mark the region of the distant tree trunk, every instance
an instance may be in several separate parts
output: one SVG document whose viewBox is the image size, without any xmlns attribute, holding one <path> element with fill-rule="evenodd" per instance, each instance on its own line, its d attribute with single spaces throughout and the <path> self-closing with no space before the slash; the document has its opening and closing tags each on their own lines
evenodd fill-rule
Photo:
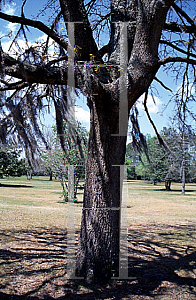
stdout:
<svg viewBox="0 0 196 300">
<path fill-rule="evenodd" d="M 68 202 L 68 187 L 66 183 L 66 181 L 64 177 L 64 176 L 61 175 L 60 182 L 63 190 L 63 194 L 65 202 Z"/>
<path fill-rule="evenodd" d="M 32 170 L 28 171 L 27 172 L 27 180 L 31 180 L 32 178 Z"/>
<path fill-rule="evenodd" d="M 185 157 L 186 148 L 185 141 L 185 126 L 186 110 L 186 103 L 184 103 L 183 108 L 183 118 L 182 123 L 183 121 L 182 126 L 182 194 L 185 195 L 185 183 L 186 179 L 185 170 L 186 166 Z"/>
<path fill-rule="evenodd" d="M 76 170 L 74 176 L 74 196 L 75 200 L 77 197 L 77 193 L 79 181 L 81 177 L 81 172 L 83 171 L 79 170 Z"/>
<path fill-rule="evenodd" d="M 165 183 L 165 187 L 167 191 L 171 191 L 171 180 L 166 180 Z"/>
<path fill-rule="evenodd" d="M 186 179 L 185 170 L 186 166 L 185 159 L 185 146 L 184 133 L 183 135 L 183 146 L 182 144 L 183 149 L 182 164 L 182 194 L 185 195 L 185 183 Z"/>
<path fill-rule="evenodd" d="M 126 146 L 126 137 L 112 136 L 113 133 L 117 133 L 118 119 L 116 123 L 116 113 L 118 116 L 118 104 L 115 110 L 111 108 L 110 103 L 106 100 L 97 104 L 91 103 L 90 111 L 91 119 L 88 154 L 86 165 L 85 181 L 83 207 L 82 219 L 79 245 L 76 262 L 76 275 L 85 277 L 88 282 L 99 281 L 106 281 L 112 277 L 112 275 L 118 276 L 119 262 L 119 236 L 120 210 L 112 210 L 112 208 L 120 207 L 120 178 L 120 165 L 124 165 Z"/>
<path fill-rule="evenodd" d="M 52 181 L 53 177 L 53 172 L 51 170 L 50 175 L 50 179 L 48 180 Z"/>
</svg>

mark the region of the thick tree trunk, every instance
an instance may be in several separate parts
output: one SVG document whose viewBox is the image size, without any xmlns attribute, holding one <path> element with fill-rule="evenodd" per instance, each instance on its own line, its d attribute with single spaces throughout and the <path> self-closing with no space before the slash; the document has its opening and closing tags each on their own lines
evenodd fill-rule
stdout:
<svg viewBox="0 0 196 300">
<path fill-rule="evenodd" d="M 120 181 L 120 167 L 116 165 L 124 165 L 126 146 L 126 137 L 112 136 L 113 133 L 117 133 L 118 127 L 118 119 L 116 123 L 116 117 L 118 117 L 118 106 L 113 103 L 106 98 L 96 102 L 91 102 L 90 108 L 91 114 L 91 122 L 89 140 L 88 158 L 87 158 L 83 209 L 79 245 L 76 262 L 76 275 L 85 278 L 87 282 L 106 281 L 113 276 L 118 276 L 119 262 L 119 240 L 120 210 L 111 209 L 120 207 Z"/>
</svg>

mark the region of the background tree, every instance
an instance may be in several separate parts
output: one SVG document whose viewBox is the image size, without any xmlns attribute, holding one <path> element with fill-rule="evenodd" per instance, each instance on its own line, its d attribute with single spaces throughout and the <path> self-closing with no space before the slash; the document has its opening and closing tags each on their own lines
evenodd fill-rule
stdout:
<svg viewBox="0 0 196 300">
<path fill-rule="evenodd" d="M 139 156 L 137 152 L 135 151 L 133 146 L 132 143 L 129 143 L 126 148 L 126 154 L 125 161 L 125 165 L 128 165 L 127 170 L 127 179 L 137 179 L 137 175 L 135 171 L 135 167 L 139 160 Z"/>
<path fill-rule="evenodd" d="M 192 138 L 192 143 L 191 143 L 189 151 L 190 155 L 190 182 L 192 182 L 196 183 L 196 170 L 195 172 L 196 168 L 196 139 L 195 134 Z"/>
<path fill-rule="evenodd" d="M 192 105 L 196 102 L 195 95 L 195 83 L 190 82 L 189 78 L 191 70 L 189 64 L 187 62 L 183 77 L 182 83 L 176 94 L 175 99 L 176 109 L 177 113 L 173 119 L 174 123 L 178 128 L 181 137 L 182 161 L 181 169 L 182 187 L 182 194 L 185 195 L 186 172 L 187 166 L 186 159 L 188 148 L 189 150 L 188 144 L 190 145 L 189 137 L 193 137 L 195 132 L 193 132 L 190 124 L 194 123 L 196 119 L 196 114 L 192 110 Z M 189 52 L 191 52 L 192 42 L 190 37 L 188 44 L 187 57 L 189 57 Z"/>
<path fill-rule="evenodd" d="M 155 184 L 162 181 L 165 182 L 165 186 L 166 190 L 170 190 L 171 186 L 171 181 L 175 181 L 179 180 L 180 176 L 180 166 L 178 158 L 178 154 L 176 151 L 176 144 L 179 140 L 178 136 L 172 128 L 164 128 L 160 134 L 164 140 L 167 144 L 170 150 L 170 152 L 160 146 L 159 142 L 157 137 L 148 137 L 147 141 L 148 149 L 149 160 L 148 162 L 145 156 L 144 152 L 142 156 L 143 169 L 139 165 L 140 172 L 145 172 L 145 177 L 152 181 Z"/>
<path fill-rule="evenodd" d="M 173 127 L 168 128 L 164 127 L 160 134 L 167 146 L 170 151 L 169 151 L 160 145 L 157 136 L 152 137 L 148 134 L 146 139 L 148 148 L 148 157 L 147 159 L 145 151 L 141 149 L 141 152 L 136 155 L 141 158 L 137 159 L 135 165 L 135 170 L 136 174 L 140 176 L 144 179 L 150 180 L 154 183 L 164 181 L 165 183 L 166 190 L 171 190 L 171 181 L 177 182 L 181 182 L 182 174 L 182 164 L 184 155 L 185 155 L 186 166 L 185 173 L 186 182 L 190 182 L 194 180 L 195 154 L 195 138 L 193 134 L 187 133 L 184 137 L 186 141 L 186 152 L 184 153 L 184 149 L 182 143 L 181 132 Z M 130 143 L 127 147 L 126 157 L 130 157 L 135 156 L 135 151 L 132 145 Z"/>
<path fill-rule="evenodd" d="M 60 143 L 60 139 L 57 134 L 57 129 L 55 125 L 49 135 L 50 139 L 50 150 L 46 149 L 40 152 L 41 155 L 42 167 L 45 168 L 46 172 L 52 173 L 61 183 L 63 191 L 63 196 L 66 202 L 68 199 L 68 165 L 74 165 L 74 196 L 76 200 L 78 184 L 80 179 L 84 179 L 85 163 L 86 156 L 87 152 L 87 145 L 88 133 L 86 129 L 82 127 L 80 122 L 76 122 L 74 123 L 64 123 L 64 144 L 66 148 L 66 152 L 62 150 Z M 80 153 L 78 147 L 76 147 L 76 143 L 73 138 L 74 135 L 70 135 L 70 130 L 74 130 L 77 135 L 81 141 L 80 145 L 84 154 L 84 159 L 81 158 Z"/>
<path fill-rule="evenodd" d="M 24 158 L 20 158 L 20 151 L 15 150 L 7 147 L 8 148 L 4 149 L 0 148 L 0 178 L 3 178 L 3 176 L 7 176 L 6 177 L 10 176 L 14 177 L 17 176 L 19 177 L 23 175 L 26 175 L 27 167 L 26 163 Z"/>
<path fill-rule="evenodd" d="M 63 120 L 67 119 L 72 92 L 80 90 L 87 97 L 87 103 L 90 109 L 90 127 L 88 153 L 86 163 L 84 196 L 80 238 L 76 264 L 77 275 L 82 276 L 89 282 L 96 281 L 108 281 L 112 275 L 119 276 L 119 239 L 120 211 L 109 209 L 120 206 L 120 170 L 119 166 L 125 163 L 126 135 L 130 110 L 141 95 L 147 91 L 162 65 L 177 63 L 174 70 L 180 67 L 179 63 L 184 63 L 196 64 L 196 56 L 194 48 L 190 51 L 190 57 L 184 56 L 187 51 L 186 43 L 176 43 L 176 38 L 179 33 L 180 40 L 187 41 L 186 34 L 191 35 L 194 44 L 196 25 L 188 14 L 188 7 L 182 6 L 184 2 L 180 1 L 179 6 L 172 0 L 148 0 L 134 1 L 119 0 L 105 1 L 61 0 L 52 2 L 46 7 L 57 13 L 54 20 L 44 24 L 41 20 L 41 13 L 34 19 L 25 18 L 25 0 L 22 5 L 21 16 L 11 16 L 0 12 L 0 18 L 12 22 L 20 24 L 20 28 L 16 37 L 13 42 L 18 46 L 18 50 L 13 57 L 1 50 L 1 91 L 5 93 L 1 100 L 1 106 L 2 116 L 6 114 L 6 118 L 1 118 L 1 132 L 6 133 L 6 128 L 13 128 L 21 136 L 29 163 L 33 158 L 33 154 L 38 146 L 38 137 L 47 145 L 39 126 L 37 113 L 46 105 L 46 101 L 53 102 L 56 114 L 57 128 L 63 150 L 66 151 L 63 134 Z M 28 47 L 24 51 L 17 42 L 17 37 L 22 33 L 28 46 L 25 26 L 37 28 L 48 36 L 46 43 Z M 49 57 L 49 38 L 53 40 L 57 48 L 56 56 Z M 102 39 L 102 33 L 107 34 L 108 41 Z M 64 26 L 57 27 L 60 20 L 64 22 Z M 73 22 L 75 22 L 75 37 L 73 38 Z M 121 100 L 119 113 L 119 90 Z"/>
</svg>

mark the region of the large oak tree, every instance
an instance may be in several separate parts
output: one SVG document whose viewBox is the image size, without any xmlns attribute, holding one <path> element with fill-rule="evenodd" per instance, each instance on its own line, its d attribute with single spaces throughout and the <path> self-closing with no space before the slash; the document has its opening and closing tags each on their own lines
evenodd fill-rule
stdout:
<svg viewBox="0 0 196 300">
<path fill-rule="evenodd" d="M 0 18 L 20 25 L 19 33 L 27 40 L 25 32 L 26 27 L 35 27 L 44 33 L 58 45 L 59 49 L 57 57 L 53 59 L 48 57 L 48 41 L 41 47 L 30 47 L 14 56 L 1 50 L 1 89 L 2 93 L 1 104 L 1 132 L 5 141 L 6 130 L 17 132 L 20 140 L 23 144 L 30 163 L 32 158 L 32 154 L 37 147 L 36 135 L 46 144 L 37 120 L 37 112 L 41 111 L 47 101 L 53 101 L 56 112 L 57 130 L 61 137 L 61 144 L 64 145 L 62 120 L 67 119 L 69 86 L 72 85 L 72 90 L 79 91 L 85 95 L 90 109 L 90 129 L 86 169 L 82 219 L 80 237 L 76 263 L 76 274 L 83 277 L 88 281 L 107 281 L 113 275 L 118 276 L 119 270 L 119 240 L 120 210 L 111 209 L 120 207 L 121 194 L 120 165 L 124 165 L 126 145 L 126 134 L 128 126 L 129 112 L 141 95 L 147 92 L 159 69 L 166 64 L 180 63 L 196 65 L 194 47 L 188 49 L 185 42 L 194 44 L 196 25 L 183 7 L 183 2 L 170 0 L 116 0 L 108 1 L 88 0 L 68 0 L 50 1 L 46 7 L 55 6 L 55 17 L 50 26 L 43 23 L 38 18 L 31 19 L 25 18 L 25 0 L 22 5 L 21 16 L 8 15 L 0 11 Z M 102 33 L 108 34 L 108 41 L 100 47 L 99 41 L 102 37 Z M 171 32 L 178 34 L 182 42 L 173 41 Z M 63 20 L 66 30 L 58 30 L 58 22 Z M 68 74 L 74 67 L 74 82 L 69 80 Z M 73 37 L 73 22 L 75 23 L 74 38 Z M 17 45 L 17 35 L 13 42 Z M 73 61 L 73 50 L 75 48 L 75 56 Z M 80 141 L 76 139 L 79 149 Z M 120 98 L 120 114 L 119 111 L 119 96 Z M 71 38 L 69 42 L 68 33 Z"/>
</svg>

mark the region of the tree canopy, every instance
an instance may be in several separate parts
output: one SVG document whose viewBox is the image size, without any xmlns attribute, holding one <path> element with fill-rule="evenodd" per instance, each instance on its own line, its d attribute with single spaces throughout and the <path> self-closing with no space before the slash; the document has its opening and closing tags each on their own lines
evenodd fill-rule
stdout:
<svg viewBox="0 0 196 300">
<path fill-rule="evenodd" d="M 5 142 L 5 132 L 16 131 L 25 146 L 26 154 L 30 158 L 37 145 L 35 135 L 46 143 L 37 119 L 40 111 L 47 105 L 46 100 L 54 103 L 58 124 L 58 133 L 62 135 L 62 124 L 67 112 L 67 94 L 68 52 L 69 45 L 68 38 L 68 26 L 69 22 L 75 22 L 75 44 L 70 46 L 70 51 L 74 51 L 75 91 L 79 90 L 88 98 L 92 88 L 86 79 L 91 75 L 94 92 L 102 89 L 107 93 L 114 92 L 114 100 L 117 91 L 116 86 L 120 74 L 118 65 L 120 61 L 120 38 L 117 33 L 120 27 L 113 22 L 127 22 L 128 34 L 128 67 L 129 81 L 137 80 L 136 75 L 139 76 L 142 63 L 147 73 L 152 69 L 154 75 L 161 66 L 169 64 L 179 77 L 187 65 L 191 66 L 194 73 L 195 57 L 195 38 L 196 26 L 194 20 L 189 14 L 193 8 L 194 1 L 166 1 L 165 9 L 162 1 L 153 1 L 148 8 L 148 1 L 141 1 L 139 5 L 136 1 L 100 1 L 96 0 L 88 1 L 77 0 L 73 1 L 51 1 L 44 3 L 43 10 L 31 19 L 25 17 L 25 7 L 28 1 L 23 1 L 20 16 L 8 15 L 0 11 L 0 18 L 7 21 L 21 25 L 10 47 L 10 52 L 13 48 L 14 55 L 10 55 L 1 50 L 1 89 L 2 93 L 1 102 L 1 139 Z M 149 85 L 153 79 L 165 85 L 153 75 L 147 83 L 144 72 L 140 79 L 141 88 L 131 90 L 132 84 L 129 84 L 129 108 L 133 105 L 140 94 L 147 91 Z M 27 33 L 32 27 L 42 31 L 47 37 L 46 41 L 41 43 L 35 41 L 34 45 L 28 44 Z M 46 25 L 41 20 L 42 14 L 48 14 L 50 18 Z M 25 49 L 16 41 L 22 35 L 26 44 Z M 50 52 L 50 44 L 49 40 L 54 42 L 56 48 L 51 57 Z M 163 19 L 158 28 L 152 24 L 156 24 L 156 18 Z M 49 15 L 53 9 L 55 13 L 54 18 Z M 173 5 L 169 11 L 165 20 L 166 15 L 169 5 Z M 147 35 L 149 33 L 147 46 L 145 43 Z M 92 61 L 96 61 L 97 67 L 93 66 Z M 133 72 L 137 64 L 138 72 Z M 144 24 L 150 24 L 144 30 Z M 60 24 L 65 20 L 65 26 Z M 159 49 L 159 58 L 156 56 Z M 104 33 L 107 38 L 102 38 Z M 162 5 L 163 9 L 158 11 Z M 59 85 L 58 89 L 53 87 Z M 6 131 L 7 126 L 10 130 Z M 159 28 L 163 27 L 163 31 Z"/>
</svg>

